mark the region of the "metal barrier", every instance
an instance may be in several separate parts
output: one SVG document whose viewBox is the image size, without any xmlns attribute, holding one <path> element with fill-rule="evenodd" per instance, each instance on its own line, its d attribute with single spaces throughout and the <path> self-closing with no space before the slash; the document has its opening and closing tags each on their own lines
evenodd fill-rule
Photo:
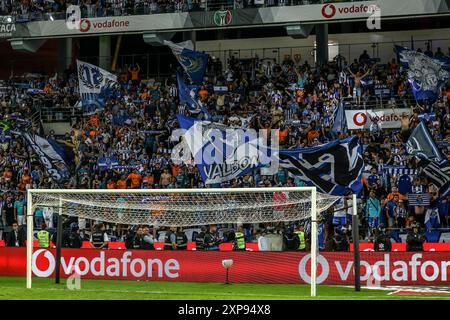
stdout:
<svg viewBox="0 0 450 320">
<path fill-rule="evenodd" d="M 358 105 L 353 97 L 346 97 L 342 99 L 347 110 L 358 109 L 381 109 L 404 108 L 409 108 L 414 107 L 416 103 L 415 99 L 411 96 L 407 96 L 403 97 L 396 95 L 387 97 L 383 97 L 371 95 L 365 99 L 363 98 L 360 105 Z"/>
<path fill-rule="evenodd" d="M 43 123 L 67 122 L 71 123 L 76 119 L 82 117 L 82 111 L 79 109 L 74 107 L 66 108 L 54 107 L 50 108 L 42 107 L 41 110 L 41 118 Z"/>
</svg>

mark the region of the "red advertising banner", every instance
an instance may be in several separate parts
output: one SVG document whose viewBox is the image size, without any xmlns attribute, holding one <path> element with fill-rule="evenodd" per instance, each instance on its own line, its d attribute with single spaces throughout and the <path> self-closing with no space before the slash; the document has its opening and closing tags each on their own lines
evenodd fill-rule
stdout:
<svg viewBox="0 0 450 320">
<path fill-rule="evenodd" d="M 225 259 L 232 259 L 233 263 L 229 273 L 229 281 L 237 283 L 310 283 L 310 255 L 306 253 L 292 252 L 203 252 L 116 250 L 96 250 L 62 249 L 61 273 L 65 278 L 77 272 L 83 278 L 143 280 L 185 281 L 192 282 L 224 282 L 226 273 L 221 262 Z M 366 282 L 395 285 L 430 284 L 450 284 L 450 252 L 393 252 L 389 253 L 369 252 L 361 252 L 361 280 Z M 318 283 L 350 285 L 354 282 L 353 253 L 339 253 L 325 252 L 318 257 Z M 26 268 L 26 248 L 0 248 L 0 276 L 25 276 Z M 35 276 L 44 277 L 54 276 L 55 268 L 55 249 L 37 249 L 33 255 L 33 271 Z"/>
</svg>

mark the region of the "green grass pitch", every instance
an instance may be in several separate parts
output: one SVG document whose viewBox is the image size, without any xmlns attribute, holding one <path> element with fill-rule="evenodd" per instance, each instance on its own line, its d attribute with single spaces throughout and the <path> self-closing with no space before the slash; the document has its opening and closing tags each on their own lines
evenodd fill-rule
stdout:
<svg viewBox="0 0 450 320">
<path fill-rule="evenodd" d="M 66 285 L 66 280 L 62 279 L 61 284 L 55 284 L 54 279 L 40 278 L 33 278 L 33 289 L 25 289 L 25 278 L 19 277 L 0 277 L 0 300 L 11 299 L 15 300 L 26 299 L 96 300 L 94 299 L 108 300 L 112 299 L 117 300 L 132 299 L 130 300 L 187 299 L 203 300 L 210 299 L 224 300 L 228 299 L 247 300 L 267 300 L 310 299 L 310 286 L 291 284 L 282 285 L 276 284 L 237 284 L 205 283 L 169 282 L 143 281 L 107 280 L 95 280 L 81 279 L 79 290 L 69 290 Z M 361 292 L 355 292 L 352 287 L 318 285 L 316 299 L 348 300 L 421 299 L 450 299 L 450 295 L 388 295 L 393 291 L 368 289 L 363 288 Z"/>
</svg>

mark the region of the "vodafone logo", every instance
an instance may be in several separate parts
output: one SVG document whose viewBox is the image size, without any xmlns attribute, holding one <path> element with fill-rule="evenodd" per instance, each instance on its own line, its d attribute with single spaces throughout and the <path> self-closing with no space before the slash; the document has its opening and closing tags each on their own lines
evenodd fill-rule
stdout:
<svg viewBox="0 0 450 320">
<path fill-rule="evenodd" d="M 366 114 L 362 112 L 358 112 L 353 116 L 353 120 L 354 124 L 358 126 L 362 126 L 366 124 L 367 120 L 367 118 Z"/>
<path fill-rule="evenodd" d="M 85 32 L 94 31 L 98 31 L 114 29 L 126 29 L 130 27 L 130 21 L 126 20 L 117 20 L 113 19 L 103 20 L 95 20 L 91 21 L 87 19 L 82 19 L 80 22 L 80 32 L 87 33 Z"/>
<path fill-rule="evenodd" d="M 317 258 L 318 270 L 320 265 L 321 269 L 321 273 L 317 274 L 316 283 L 319 284 L 325 281 L 328 277 L 330 272 L 330 268 L 327 259 L 321 255 L 320 254 Z M 311 256 L 310 254 L 306 254 L 301 260 L 299 264 L 299 274 L 302 280 L 309 284 L 311 283 L 311 278 L 309 274 L 308 274 L 306 270 L 306 266 L 310 264 L 310 260 Z"/>
<path fill-rule="evenodd" d="M 338 9 L 334 4 L 327 4 L 322 7 L 322 14 L 326 19 L 330 19 L 334 17 L 338 13 L 341 15 L 352 15 L 350 16 L 359 15 L 363 15 L 372 14 L 376 12 L 380 12 L 381 8 L 376 4 L 367 5 L 365 4 L 358 5 L 354 4 L 350 5 L 339 5 Z"/>
<path fill-rule="evenodd" d="M 375 281 L 380 283 L 384 281 L 388 282 L 405 283 L 420 281 L 425 282 L 433 282 L 437 281 L 448 282 L 448 270 L 450 267 L 450 261 L 443 261 L 423 260 L 423 254 L 418 253 L 412 255 L 409 260 L 399 260 L 395 259 L 391 260 L 391 254 L 384 254 L 382 260 L 376 260 L 368 261 L 361 259 L 361 281 Z M 343 261 L 337 260 L 328 261 L 324 256 L 320 255 L 317 258 L 317 284 L 325 282 L 329 276 L 334 277 L 344 283 L 350 280 L 350 276 L 354 276 L 354 266 L 352 260 Z M 298 269 L 300 277 L 304 282 L 311 284 L 311 278 L 305 267 L 310 264 L 310 253 L 301 259 Z"/>
<path fill-rule="evenodd" d="M 61 266 L 65 275 L 70 275 L 75 271 L 78 275 L 83 276 L 87 275 L 91 276 L 127 278 L 125 277 L 138 278 L 144 277 L 147 278 L 165 278 L 174 279 L 179 277 L 180 263 L 175 259 L 143 259 L 136 257 L 132 257 L 132 252 L 126 250 L 120 258 L 111 257 L 106 259 L 105 252 L 101 251 L 98 256 L 92 257 L 79 256 L 75 257 L 61 257 Z M 39 249 L 33 253 L 32 266 L 33 273 L 39 277 L 48 277 L 52 275 L 55 270 L 56 264 L 55 258 L 51 252 L 45 249 Z"/>
<path fill-rule="evenodd" d="M 32 265 L 32 269 L 34 274 L 39 277 L 48 277 L 54 272 L 56 263 L 55 264 L 55 259 L 52 253 L 45 249 L 39 249 L 33 253 Z M 45 269 L 43 270 L 40 268 L 44 267 Z M 45 267 L 43 266 L 48 265 Z"/>
<path fill-rule="evenodd" d="M 80 31 L 83 32 L 88 32 L 90 30 L 91 26 L 91 22 L 87 19 L 82 19 L 80 22 Z"/>
<path fill-rule="evenodd" d="M 336 12 L 337 12 L 336 8 L 334 4 L 327 4 L 322 7 L 322 14 L 325 18 L 329 19 L 335 16 Z"/>
</svg>

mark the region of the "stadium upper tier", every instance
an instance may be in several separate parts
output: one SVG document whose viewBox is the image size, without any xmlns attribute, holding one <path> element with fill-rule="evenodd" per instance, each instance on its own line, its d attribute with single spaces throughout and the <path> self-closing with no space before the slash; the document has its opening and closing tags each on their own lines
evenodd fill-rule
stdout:
<svg viewBox="0 0 450 320">
<path fill-rule="evenodd" d="M 351 0 L 330 1 L 312 0 L 262 0 L 258 1 L 236 0 L 196 0 L 192 1 L 174 0 L 161 0 L 157 1 L 139 0 L 133 0 L 129 1 L 123 0 L 112 0 L 95 3 L 91 1 L 80 1 L 74 0 L 71 4 L 80 6 L 81 10 L 82 18 L 87 18 L 113 16 L 154 14 L 184 12 L 228 10 L 233 10 L 247 8 L 258 8 L 280 6 L 294 6 L 301 5 L 352 2 Z M 40 2 L 25 3 L 17 1 L 8 1 L 2 0 L 3 5 L 0 8 L 0 14 L 13 16 L 17 22 L 25 22 L 47 20 L 64 20 L 66 17 L 66 10 L 71 3 L 62 3 L 59 1 L 51 1 L 45 0 Z"/>
<path fill-rule="evenodd" d="M 206 29 L 255 27 L 262 26 L 284 26 L 290 29 L 302 25 L 348 21 L 365 21 L 371 18 L 390 19 L 397 19 L 427 16 L 446 15 L 450 14 L 448 1 L 442 0 L 420 0 L 394 1 L 388 0 L 351 2 L 347 1 L 316 3 L 320 1 L 282 0 L 262 0 L 260 5 L 255 5 L 253 0 L 249 6 L 245 0 L 223 1 L 197 1 L 161 0 L 156 2 L 108 0 L 105 5 L 95 5 L 85 1 L 81 4 L 79 13 L 74 15 L 70 23 L 65 22 L 67 4 L 45 1 L 43 7 L 38 8 L 35 4 L 17 6 L 14 10 L 6 5 L 1 10 L 11 15 L 3 18 L 15 20 L 16 28 L 11 33 L 11 38 L 31 39 L 61 37 L 72 37 L 101 34 L 136 33 L 152 32 L 156 33 Z"/>
</svg>

